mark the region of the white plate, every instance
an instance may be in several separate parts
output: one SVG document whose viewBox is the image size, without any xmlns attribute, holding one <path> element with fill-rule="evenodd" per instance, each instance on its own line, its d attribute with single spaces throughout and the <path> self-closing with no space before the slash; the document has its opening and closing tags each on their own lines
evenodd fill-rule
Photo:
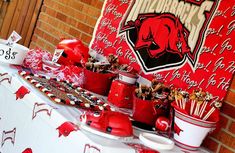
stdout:
<svg viewBox="0 0 235 153">
<path fill-rule="evenodd" d="M 80 129 L 87 131 L 93 134 L 95 134 L 99 136 L 111 139 L 116 140 L 128 141 L 133 139 L 133 136 L 127 137 L 123 137 L 117 136 L 102 132 L 90 127 L 87 125 L 83 123 L 80 124 Z"/>
<path fill-rule="evenodd" d="M 157 134 L 146 133 L 142 133 L 139 135 L 139 139 L 143 142 L 143 144 L 150 148 L 154 150 L 169 150 L 173 149 L 174 145 L 174 142 L 171 140 L 167 138 L 161 136 L 155 135 Z"/>
</svg>

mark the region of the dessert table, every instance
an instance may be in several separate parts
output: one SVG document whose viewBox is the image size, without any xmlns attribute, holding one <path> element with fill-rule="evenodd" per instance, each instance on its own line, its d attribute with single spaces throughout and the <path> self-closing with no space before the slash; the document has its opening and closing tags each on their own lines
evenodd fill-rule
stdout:
<svg viewBox="0 0 235 153">
<path fill-rule="evenodd" d="M 131 141 L 122 142 L 117 140 L 108 139 L 80 129 L 78 125 L 82 111 L 77 108 L 73 107 L 54 103 L 25 81 L 18 75 L 18 69 L 7 64 L 0 64 L 0 153 L 45 153 L 49 153 L 53 152 L 60 153 L 105 153 L 134 153 L 143 152 L 145 147 L 141 144 L 140 140 L 136 138 Z M 159 152 L 166 153 L 185 152 L 176 146 L 170 151 L 159 150 Z M 201 148 L 198 152 L 208 152 L 202 149 Z"/>
</svg>

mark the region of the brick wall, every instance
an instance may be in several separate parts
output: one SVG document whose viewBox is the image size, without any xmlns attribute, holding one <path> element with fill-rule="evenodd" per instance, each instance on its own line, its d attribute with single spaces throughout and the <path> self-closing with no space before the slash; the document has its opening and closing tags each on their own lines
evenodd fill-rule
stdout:
<svg viewBox="0 0 235 153">
<path fill-rule="evenodd" d="M 53 52 L 55 46 L 59 41 L 60 38 L 78 38 L 82 40 L 87 46 L 91 39 L 94 26 L 99 15 L 103 4 L 103 0 L 44 0 L 44 4 L 43 4 L 36 28 L 34 32 L 30 46 L 32 48 L 39 47 Z M 203 146 L 209 148 L 212 152 L 229 153 L 235 152 L 235 76 L 229 90 L 224 104 L 222 108 L 221 119 L 221 129 L 218 133 L 211 136 L 205 139 Z"/>
<path fill-rule="evenodd" d="M 203 146 L 204 146 L 210 149 L 211 151 L 219 153 L 234 153 L 235 151 L 235 76 L 234 76 L 226 97 L 221 110 L 221 118 L 220 122 L 221 130 L 211 136 L 206 138 L 203 144 Z"/>
<path fill-rule="evenodd" d="M 103 4 L 103 0 L 44 0 L 40 15 L 31 41 L 30 48 L 39 47 L 53 52 L 55 45 L 59 43 L 60 38 L 78 38 L 84 42 L 84 44 L 88 45 L 92 37 L 93 29 L 100 14 L 101 9 Z"/>
</svg>

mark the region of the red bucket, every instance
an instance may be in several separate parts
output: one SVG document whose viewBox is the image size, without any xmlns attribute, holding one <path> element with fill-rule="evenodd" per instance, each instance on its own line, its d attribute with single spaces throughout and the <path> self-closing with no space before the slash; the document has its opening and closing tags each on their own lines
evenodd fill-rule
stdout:
<svg viewBox="0 0 235 153">
<path fill-rule="evenodd" d="M 109 91 L 112 81 L 112 80 L 116 75 L 117 74 L 109 73 L 100 73 L 89 71 L 91 70 L 84 69 L 84 81 L 83 88 L 87 89 L 88 90 L 97 94 L 103 95 L 106 96 L 108 95 Z"/>
<path fill-rule="evenodd" d="M 138 99 L 134 93 L 133 102 L 133 116 L 132 116 L 134 120 L 139 122 L 144 123 L 149 125 L 154 126 L 156 121 L 157 117 L 164 114 L 164 112 L 160 109 L 156 109 L 156 105 L 157 103 L 156 101 L 148 100 L 143 100 L 139 98 Z"/>
</svg>

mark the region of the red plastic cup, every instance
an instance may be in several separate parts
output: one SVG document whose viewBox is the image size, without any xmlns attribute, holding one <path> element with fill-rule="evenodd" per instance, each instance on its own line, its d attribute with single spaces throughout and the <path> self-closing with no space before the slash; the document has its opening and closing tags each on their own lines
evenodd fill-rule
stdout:
<svg viewBox="0 0 235 153">
<path fill-rule="evenodd" d="M 155 107 L 155 102 L 151 100 L 143 100 L 139 98 L 134 94 L 133 101 L 133 116 L 132 116 L 134 120 L 139 122 L 144 123 L 149 125 L 154 126 L 158 115 L 157 111 Z"/>
<path fill-rule="evenodd" d="M 91 70 L 84 69 L 84 78 L 85 76 L 83 87 L 84 88 L 88 90 L 97 94 L 107 96 L 109 92 L 112 81 L 112 80 L 116 75 L 117 74 L 109 73 L 100 73 L 89 71 Z"/>
</svg>

